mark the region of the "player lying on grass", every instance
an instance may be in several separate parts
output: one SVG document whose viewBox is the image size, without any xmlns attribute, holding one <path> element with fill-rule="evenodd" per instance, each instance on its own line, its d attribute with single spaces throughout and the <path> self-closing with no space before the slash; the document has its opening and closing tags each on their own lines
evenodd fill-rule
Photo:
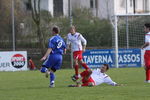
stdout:
<svg viewBox="0 0 150 100">
<path fill-rule="evenodd" d="M 73 77 L 75 76 L 72 76 L 72 80 L 77 83 L 75 84 L 77 85 L 69 85 L 69 87 L 74 87 L 89 86 L 94 86 L 99 85 L 103 83 L 106 83 L 113 86 L 118 86 L 118 84 L 116 82 L 112 81 L 110 77 L 106 74 L 105 75 L 106 70 L 107 72 L 109 68 L 108 64 L 103 64 L 102 67 L 91 71 L 92 70 L 86 70 L 82 72 L 77 76 L 82 79 L 80 80 L 75 80 L 77 79 Z"/>
</svg>

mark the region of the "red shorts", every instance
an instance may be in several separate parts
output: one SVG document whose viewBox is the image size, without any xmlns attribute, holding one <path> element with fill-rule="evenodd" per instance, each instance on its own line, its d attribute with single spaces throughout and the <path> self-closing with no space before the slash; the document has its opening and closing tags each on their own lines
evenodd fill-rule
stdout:
<svg viewBox="0 0 150 100">
<path fill-rule="evenodd" d="M 90 82 L 91 83 L 94 85 L 95 85 L 95 81 L 90 77 L 87 81 L 82 80 L 82 84 L 83 82 L 82 86 L 89 86 Z"/>
<path fill-rule="evenodd" d="M 150 68 L 150 50 L 146 50 L 144 55 L 145 67 Z"/>
<path fill-rule="evenodd" d="M 74 51 L 73 54 L 73 58 L 78 60 L 82 60 L 83 56 L 82 58 L 82 51 Z"/>
<path fill-rule="evenodd" d="M 90 76 L 88 80 L 85 80 L 85 76 L 86 78 L 89 74 L 89 72 L 87 70 L 81 73 L 82 79 L 82 84 L 83 82 L 82 86 L 89 86 L 90 82 L 91 83 L 94 85 L 95 85 L 95 81 L 91 78 L 93 77 L 91 77 Z"/>
</svg>

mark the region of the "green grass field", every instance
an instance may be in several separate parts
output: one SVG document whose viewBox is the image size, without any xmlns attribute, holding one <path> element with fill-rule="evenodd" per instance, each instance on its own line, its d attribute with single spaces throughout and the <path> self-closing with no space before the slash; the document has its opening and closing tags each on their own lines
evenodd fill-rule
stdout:
<svg viewBox="0 0 150 100">
<path fill-rule="evenodd" d="M 63 69 L 56 72 L 56 79 L 55 84 L 56 82 L 56 87 L 54 88 L 50 88 L 48 87 L 49 83 L 49 79 L 45 78 L 44 74 L 43 74 L 38 71 L 33 71 L 13 72 L 0 72 L 0 100 L 150 100 L 150 83 L 144 83 L 145 75 L 144 69 L 142 68 L 122 68 L 116 69 L 118 68 L 111 68 L 107 73 L 112 79 L 118 83 L 123 84 L 125 85 L 123 86 L 114 87 L 106 84 L 98 85 L 100 86 L 90 87 L 82 87 L 78 88 L 72 87 L 68 87 L 66 86 L 73 83 L 70 78 L 70 76 L 74 73 L 74 69 Z"/>
</svg>

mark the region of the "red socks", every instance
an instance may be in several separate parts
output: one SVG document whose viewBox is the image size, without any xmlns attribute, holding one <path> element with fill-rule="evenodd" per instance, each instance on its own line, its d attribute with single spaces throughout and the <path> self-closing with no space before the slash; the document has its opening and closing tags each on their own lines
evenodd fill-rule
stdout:
<svg viewBox="0 0 150 100">
<path fill-rule="evenodd" d="M 78 75 L 78 72 L 79 66 L 77 65 L 74 66 L 75 71 L 75 75 Z"/>
<path fill-rule="evenodd" d="M 150 80 L 150 69 L 146 69 L 146 80 Z"/>
<path fill-rule="evenodd" d="M 82 63 L 81 65 L 87 70 L 88 69 L 90 68 L 85 64 L 87 63 Z"/>
<path fill-rule="evenodd" d="M 79 65 L 75 65 L 74 67 L 75 71 L 75 75 L 77 75 L 78 77 L 79 71 L 78 73 Z M 81 65 L 87 70 L 88 69 L 90 68 L 85 64 L 87 63 L 82 63 Z"/>
</svg>

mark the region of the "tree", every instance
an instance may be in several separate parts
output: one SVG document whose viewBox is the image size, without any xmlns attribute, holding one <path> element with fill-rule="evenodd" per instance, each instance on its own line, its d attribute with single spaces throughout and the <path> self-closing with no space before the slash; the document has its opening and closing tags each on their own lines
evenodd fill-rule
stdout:
<svg viewBox="0 0 150 100">
<path fill-rule="evenodd" d="M 0 15 L 1 13 L 0 20 L 0 48 L 5 48 L 3 49 L 11 50 L 12 48 L 12 14 L 11 16 L 12 12 L 11 13 L 12 5 L 12 0 L 0 0 Z M 20 5 L 22 1 L 20 0 L 14 0 L 14 5 L 15 3 L 14 9 L 15 23 L 14 27 L 15 25 L 15 35 L 16 41 L 19 36 L 19 39 L 21 34 L 19 34 L 19 26 L 20 24 L 24 18 L 25 14 L 20 7 Z M 16 46 L 17 48 L 19 47 L 17 46 Z M 16 42 L 17 44 L 17 41 Z"/>
<path fill-rule="evenodd" d="M 29 0 L 31 7 L 33 21 L 35 22 L 37 29 L 37 34 L 39 41 L 39 42 L 41 49 L 41 51 L 42 55 L 45 51 L 45 45 L 44 36 L 41 31 L 41 26 L 40 28 L 41 22 L 40 23 L 41 18 L 40 17 L 41 13 L 40 6 L 40 1 L 42 0 Z"/>
</svg>

